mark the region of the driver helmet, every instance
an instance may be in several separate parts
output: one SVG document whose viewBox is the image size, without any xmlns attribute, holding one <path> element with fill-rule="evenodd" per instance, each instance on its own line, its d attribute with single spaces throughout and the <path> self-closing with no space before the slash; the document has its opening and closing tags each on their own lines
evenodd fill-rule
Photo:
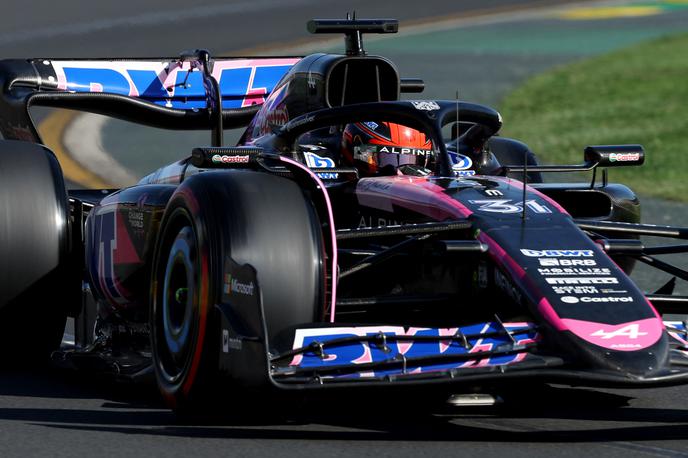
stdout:
<svg viewBox="0 0 688 458">
<path fill-rule="evenodd" d="M 361 176 L 396 175 L 413 175 L 422 176 L 430 174 L 434 166 L 435 156 L 431 142 L 424 133 L 406 126 L 389 122 L 370 122 L 365 122 L 349 124 L 345 127 L 342 137 L 342 155 L 343 161 L 357 168 Z"/>
</svg>

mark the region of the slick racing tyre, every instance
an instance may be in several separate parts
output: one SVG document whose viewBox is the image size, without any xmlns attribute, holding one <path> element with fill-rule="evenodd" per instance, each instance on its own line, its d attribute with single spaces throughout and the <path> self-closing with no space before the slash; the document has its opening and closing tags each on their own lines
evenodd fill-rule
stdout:
<svg viewBox="0 0 688 458">
<path fill-rule="evenodd" d="M 67 311 L 65 302 L 73 300 L 75 288 L 79 288 L 78 277 L 69 272 L 70 263 L 69 210 L 65 184 L 60 167 L 53 153 L 41 145 L 19 141 L 0 140 L 0 207 L 3 211 L 0 226 L 0 351 L 4 360 L 33 364 L 49 361 L 50 352 L 59 347 L 64 330 Z"/>
<path fill-rule="evenodd" d="M 286 327 L 312 322 L 322 317 L 324 277 L 322 267 L 323 236 L 313 206 L 296 183 L 286 178 L 249 171 L 215 171 L 201 173 L 185 180 L 175 192 L 167 206 L 162 222 L 154 259 L 150 316 L 153 362 L 159 388 L 169 406 L 181 413 L 196 413 L 218 399 L 219 393 L 220 314 L 214 306 L 223 299 L 223 268 L 229 259 L 239 265 L 250 264 L 256 271 L 269 336 Z"/>
<path fill-rule="evenodd" d="M 525 163 L 530 166 L 538 165 L 536 157 L 526 144 L 513 139 L 502 137 L 491 137 L 488 141 L 489 148 L 502 166 L 519 166 Z M 527 177 L 528 183 L 542 183 L 543 179 L 540 172 L 528 172 Z M 510 172 L 507 177 L 521 181 L 523 180 L 523 172 Z"/>
</svg>

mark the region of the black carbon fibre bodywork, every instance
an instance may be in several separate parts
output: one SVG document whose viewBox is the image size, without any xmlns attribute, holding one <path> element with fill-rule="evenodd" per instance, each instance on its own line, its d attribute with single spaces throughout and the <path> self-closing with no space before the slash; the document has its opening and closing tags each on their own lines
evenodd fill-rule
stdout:
<svg viewBox="0 0 688 458">
<path fill-rule="evenodd" d="M 6 138 L 40 141 L 27 110 L 34 104 L 79 109 L 172 129 L 212 129 L 211 147 L 197 148 L 195 156 L 161 167 L 129 189 L 71 192 L 72 259 L 83 257 L 83 301 L 72 310 L 77 319 L 75 348 L 57 355 L 57 360 L 134 378 L 155 372 L 162 391 L 172 408 L 196 398 L 207 387 L 245 386 L 287 389 L 433 383 L 467 384 L 524 378 L 594 385 L 651 386 L 688 383 L 688 331 L 676 324 L 668 330 L 649 298 L 678 305 L 684 299 L 671 296 L 671 284 L 648 296 L 628 277 L 636 259 L 686 279 L 688 273 L 653 258 L 656 254 L 686 252 L 683 246 L 647 249 L 634 238 L 654 232 L 685 239 L 688 229 L 640 226 L 640 202 L 627 186 L 608 182 L 606 171 L 600 183 L 543 183 L 543 174 L 643 164 L 644 152 L 639 145 L 588 146 L 581 165 L 541 166 L 525 144 L 497 135 L 503 122 L 499 113 L 490 107 L 452 100 L 398 100 L 402 92 L 415 91 L 423 84 L 401 80 L 395 66 L 385 58 L 365 55 L 360 38 L 349 29 L 347 55 L 316 54 L 300 59 L 209 59 L 206 51 L 187 52 L 177 60 L 84 61 L 73 65 L 82 70 L 77 84 L 64 72 L 64 61 L 35 59 L 0 61 L 0 130 Z M 365 177 L 343 157 L 338 136 L 349 123 L 392 122 L 422 131 L 431 142 L 425 168 L 407 168 Z M 269 92 L 252 86 L 259 68 L 285 66 L 278 80 L 273 73 Z M 222 125 L 247 126 L 237 148 L 222 148 Z M 244 76 L 248 84 L 233 93 L 227 80 L 214 79 L 222 65 Z M 180 74 L 190 77 L 202 72 L 205 91 L 188 98 L 174 92 L 189 89 Z M 87 71 L 103 68 L 126 88 L 119 94 Z M 223 108 L 233 101 L 241 108 Z"/>
</svg>

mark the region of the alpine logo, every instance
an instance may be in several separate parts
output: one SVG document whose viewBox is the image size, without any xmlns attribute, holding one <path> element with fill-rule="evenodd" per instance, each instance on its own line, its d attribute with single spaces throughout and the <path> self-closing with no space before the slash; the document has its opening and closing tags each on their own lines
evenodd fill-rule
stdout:
<svg viewBox="0 0 688 458">
<path fill-rule="evenodd" d="M 634 351 L 647 348 L 659 341 L 664 333 L 664 328 L 661 319 L 653 316 L 642 320 L 617 324 L 595 322 L 563 318 L 562 322 L 573 334 L 597 346 L 618 351 Z"/>
<path fill-rule="evenodd" d="M 392 147 L 384 146 L 378 149 L 378 152 L 384 153 L 399 154 L 407 154 L 423 156 L 431 154 L 431 150 L 426 149 L 412 148 L 398 147 L 390 146 Z"/>
<path fill-rule="evenodd" d="M 542 250 L 524 249 L 520 249 L 521 253 L 529 257 L 593 257 L 593 250 Z"/>
<path fill-rule="evenodd" d="M 619 329 L 613 331 L 607 332 L 603 330 L 605 329 L 600 329 L 589 335 L 596 337 L 600 337 L 603 339 L 611 339 L 617 337 L 625 337 L 631 339 L 636 339 L 649 333 L 645 332 L 640 332 L 640 324 L 629 324 L 629 325 Z"/>
</svg>

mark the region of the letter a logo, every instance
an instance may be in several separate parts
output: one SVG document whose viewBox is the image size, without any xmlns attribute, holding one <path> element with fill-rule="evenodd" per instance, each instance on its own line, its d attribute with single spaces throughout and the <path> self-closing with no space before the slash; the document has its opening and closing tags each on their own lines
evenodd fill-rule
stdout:
<svg viewBox="0 0 688 458">
<path fill-rule="evenodd" d="M 648 334 L 647 332 L 640 332 L 639 324 L 631 324 L 629 325 L 611 332 L 606 332 L 602 329 L 599 330 L 591 334 L 591 336 L 600 337 L 603 339 L 610 339 L 621 336 L 626 337 L 630 339 L 636 339 L 641 336 L 644 336 Z"/>
</svg>

